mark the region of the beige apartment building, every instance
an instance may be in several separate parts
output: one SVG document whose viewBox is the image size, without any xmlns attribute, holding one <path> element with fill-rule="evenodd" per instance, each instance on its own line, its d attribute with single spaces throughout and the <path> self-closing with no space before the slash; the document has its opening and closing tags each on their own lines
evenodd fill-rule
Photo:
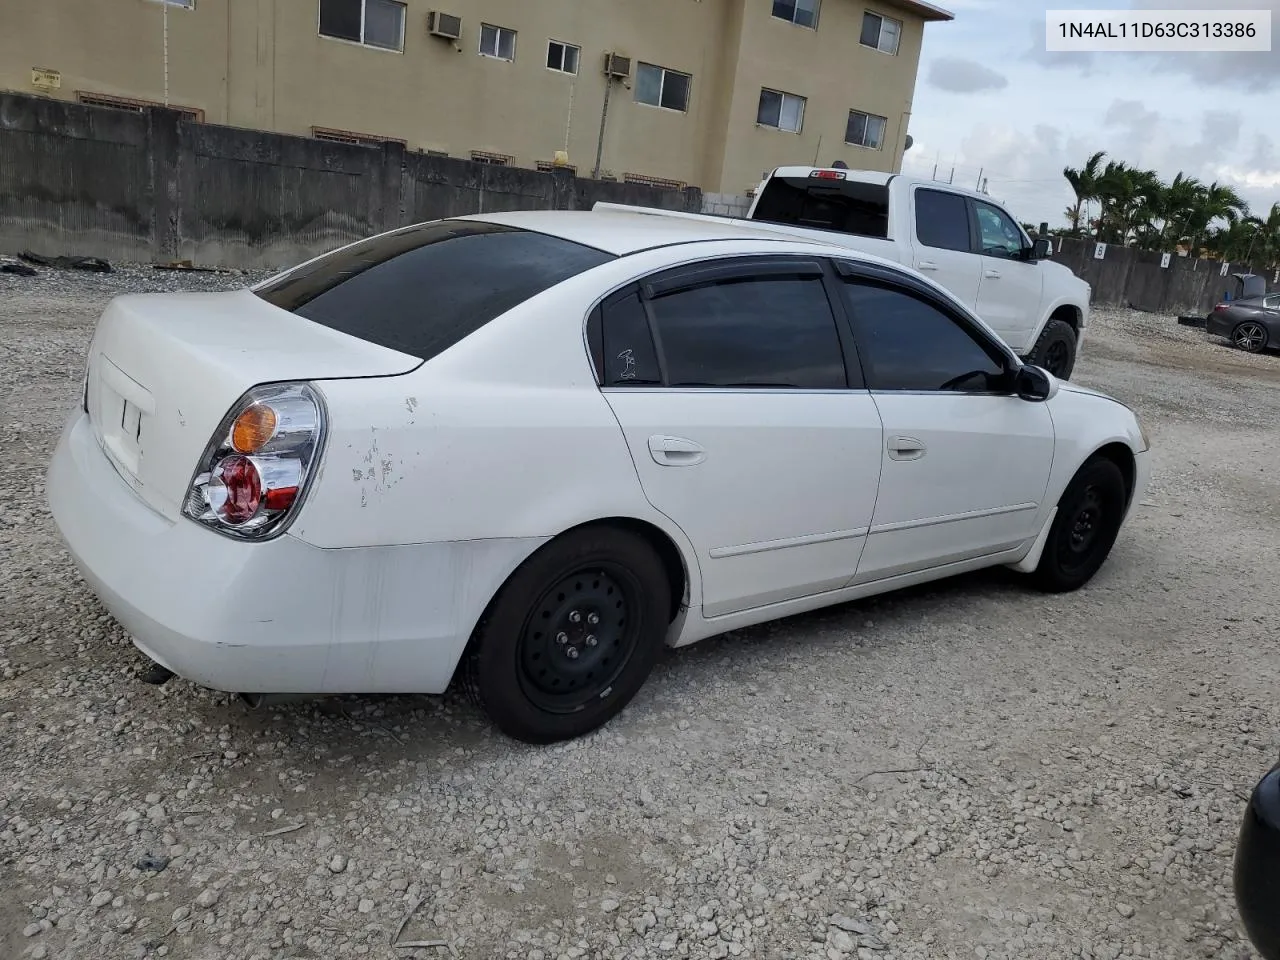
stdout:
<svg viewBox="0 0 1280 960">
<path fill-rule="evenodd" d="M 712 192 L 741 193 L 776 165 L 844 162 L 853 168 L 901 169 L 925 23 L 952 19 L 951 13 L 920 0 L 0 0 L 0 89 L 127 108 L 165 102 L 205 122 L 349 141 L 401 141 L 410 149 L 532 168 L 551 165 L 561 151 L 579 176 L 601 176 L 697 186 Z"/>
</svg>

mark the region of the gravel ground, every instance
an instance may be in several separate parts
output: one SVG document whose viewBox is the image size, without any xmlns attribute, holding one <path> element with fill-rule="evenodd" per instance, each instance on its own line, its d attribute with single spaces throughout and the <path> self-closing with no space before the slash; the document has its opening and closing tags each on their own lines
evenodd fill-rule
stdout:
<svg viewBox="0 0 1280 960">
<path fill-rule="evenodd" d="M 137 681 L 142 659 L 74 573 L 43 503 L 42 476 L 65 411 L 75 403 L 91 324 L 109 296 L 127 290 L 239 285 L 242 275 L 171 274 L 132 268 L 105 277 L 46 272 L 33 280 L 0 276 L 0 770 L 0 958 L 561 957 L 986 958 L 1248 957 L 1229 891 L 1232 845 L 1248 788 L 1277 755 L 1276 569 L 1280 569 L 1280 356 L 1246 357 L 1168 318 L 1099 310 L 1078 378 L 1136 406 L 1156 449 L 1153 485 L 1102 574 L 1078 595 L 1039 596 L 1004 573 L 978 575 L 736 633 L 669 654 L 633 705 L 605 730 L 572 744 L 536 749 L 505 741 L 460 697 L 351 698 L 259 710 L 177 680 L 157 689 Z"/>
</svg>

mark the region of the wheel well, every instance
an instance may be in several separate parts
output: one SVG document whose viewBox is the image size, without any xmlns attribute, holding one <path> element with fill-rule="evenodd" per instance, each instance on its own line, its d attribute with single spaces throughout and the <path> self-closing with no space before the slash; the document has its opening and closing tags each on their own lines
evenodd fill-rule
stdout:
<svg viewBox="0 0 1280 960">
<path fill-rule="evenodd" d="M 1056 319 L 1064 321 L 1072 328 L 1075 333 L 1079 333 L 1082 314 L 1079 308 L 1071 305 L 1061 305 L 1052 312 L 1050 319 Z"/>
<path fill-rule="evenodd" d="M 1111 460 L 1120 469 L 1125 483 L 1126 495 L 1126 507 L 1133 494 L 1136 472 L 1136 464 L 1133 452 L 1128 446 L 1120 442 L 1114 442 L 1104 446 L 1095 452 L 1094 456 Z"/>
<path fill-rule="evenodd" d="M 660 558 L 669 583 L 671 594 L 670 619 L 674 621 L 685 601 L 689 580 L 684 561 L 678 547 L 665 532 L 653 524 L 633 518 L 613 517 L 583 523 L 563 531 L 550 542 L 575 531 L 595 526 L 626 530 L 641 536 L 652 546 Z M 474 667 L 472 656 L 477 649 L 478 635 L 504 586 L 510 579 L 510 574 L 491 598 L 475 624 L 455 667 L 451 683 L 460 679 L 473 701 L 477 696 L 474 676 L 470 671 Z"/>
<path fill-rule="evenodd" d="M 582 524 L 563 532 L 561 536 L 572 531 L 594 526 L 609 527 L 626 530 L 643 538 L 652 546 L 662 562 L 670 588 L 670 619 L 675 619 L 685 601 L 689 579 L 684 560 L 677 546 L 666 533 L 652 523 L 632 518 L 613 517 Z"/>
</svg>

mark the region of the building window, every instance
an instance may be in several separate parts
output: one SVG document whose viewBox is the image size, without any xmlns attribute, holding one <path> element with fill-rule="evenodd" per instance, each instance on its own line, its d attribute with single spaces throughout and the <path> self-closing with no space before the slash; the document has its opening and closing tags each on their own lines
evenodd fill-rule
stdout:
<svg viewBox="0 0 1280 960">
<path fill-rule="evenodd" d="M 399 139 L 365 134 L 343 130 L 312 126 L 312 137 L 323 141 L 365 146 L 381 147 L 383 144 L 392 143 L 405 146 L 407 142 Z"/>
<path fill-rule="evenodd" d="M 857 111 L 851 109 L 848 119 L 845 138 L 846 143 L 878 150 L 883 146 L 885 130 L 887 122 L 886 118 Z"/>
<path fill-rule="evenodd" d="M 758 107 L 757 124 L 793 133 L 799 133 L 802 127 L 806 98 L 771 90 L 766 88 L 761 90 Z"/>
<path fill-rule="evenodd" d="M 578 74 L 580 47 L 552 40 L 548 43 L 547 61 L 546 65 L 548 69 L 571 74 Z"/>
<path fill-rule="evenodd" d="M 474 150 L 470 152 L 470 159 L 474 162 L 490 165 L 503 166 L 510 166 L 514 161 L 514 157 L 490 152 Z"/>
<path fill-rule="evenodd" d="M 683 112 L 687 111 L 691 79 L 690 75 L 661 67 L 645 63 L 638 63 L 635 86 L 635 98 L 636 102 Z"/>
<path fill-rule="evenodd" d="M 204 122 L 204 113 L 202 109 L 171 104 L 167 106 L 160 102 L 100 94 L 84 91 L 76 91 L 76 99 L 80 104 L 142 113 L 149 109 L 167 109 L 180 113 L 183 119 L 192 122 Z"/>
<path fill-rule="evenodd" d="M 482 23 L 479 49 L 479 53 L 483 56 L 509 61 L 513 61 L 515 56 L 516 36 L 516 31 Z"/>
<path fill-rule="evenodd" d="M 354 42 L 387 50 L 402 51 L 403 46 L 406 4 L 397 0 L 319 0 L 319 35 Z"/>
<path fill-rule="evenodd" d="M 819 0 L 773 0 L 772 16 L 800 26 L 816 29 L 817 25 Z"/>
<path fill-rule="evenodd" d="M 902 22 L 865 11 L 860 40 L 861 44 L 895 56 L 899 48 L 902 26 Z"/>
</svg>

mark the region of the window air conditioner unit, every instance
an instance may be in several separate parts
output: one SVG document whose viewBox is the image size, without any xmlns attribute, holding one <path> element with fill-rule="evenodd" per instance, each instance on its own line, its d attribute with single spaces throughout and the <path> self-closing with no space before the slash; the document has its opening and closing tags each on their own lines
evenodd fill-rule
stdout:
<svg viewBox="0 0 1280 960">
<path fill-rule="evenodd" d="M 427 13 L 427 30 L 429 35 L 457 41 L 461 38 L 461 17 L 433 11 Z"/>
<path fill-rule="evenodd" d="M 605 56 L 604 71 L 605 75 L 612 78 L 626 78 L 630 76 L 631 68 L 631 58 L 608 52 Z"/>
</svg>

